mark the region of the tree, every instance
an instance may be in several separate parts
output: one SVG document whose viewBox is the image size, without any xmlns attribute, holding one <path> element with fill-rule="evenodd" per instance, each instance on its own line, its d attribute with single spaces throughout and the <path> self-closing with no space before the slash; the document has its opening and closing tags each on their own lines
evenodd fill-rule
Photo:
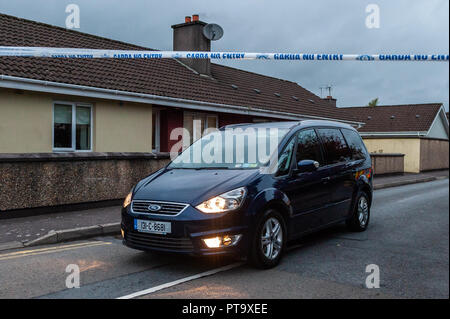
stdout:
<svg viewBox="0 0 450 319">
<path fill-rule="evenodd" d="M 368 103 L 369 108 L 370 107 L 374 107 L 378 105 L 378 100 L 380 99 L 376 98 L 372 100 Z"/>
</svg>

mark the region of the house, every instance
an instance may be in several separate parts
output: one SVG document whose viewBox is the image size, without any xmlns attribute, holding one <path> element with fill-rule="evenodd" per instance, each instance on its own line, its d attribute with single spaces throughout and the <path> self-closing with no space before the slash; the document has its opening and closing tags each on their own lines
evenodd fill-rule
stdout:
<svg viewBox="0 0 450 319">
<path fill-rule="evenodd" d="M 350 107 L 342 109 L 355 116 L 358 121 L 365 122 L 365 125 L 358 129 L 370 153 L 400 153 L 405 154 L 405 161 L 404 166 L 405 172 L 417 173 L 423 171 L 449 168 L 449 123 L 443 105 L 439 103 L 427 104 L 390 105 L 371 107 Z"/>
<path fill-rule="evenodd" d="M 238 123 L 277 120 L 326 119 L 338 120 L 356 126 L 363 125 L 350 114 L 336 108 L 336 101 L 331 98 L 322 99 L 296 83 L 212 63 L 208 59 L 190 60 L 172 59 L 154 60 L 100 59 L 66 59 L 2 57 L 0 63 L 0 153 L 102 152 L 168 152 L 183 136 L 170 136 L 174 128 L 184 127 L 190 134 L 184 137 L 183 144 L 188 145 L 200 136 L 204 129 Z M 103 49 L 152 50 L 134 45 L 7 15 L 0 13 L 0 46 L 69 47 Z M 172 26 L 174 34 L 174 50 L 210 50 L 210 41 L 201 34 L 205 23 L 196 19 Z"/>
</svg>

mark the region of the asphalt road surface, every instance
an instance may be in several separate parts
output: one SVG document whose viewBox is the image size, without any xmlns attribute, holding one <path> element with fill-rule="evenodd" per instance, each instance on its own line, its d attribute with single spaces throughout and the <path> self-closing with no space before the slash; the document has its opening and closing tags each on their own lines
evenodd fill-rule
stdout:
<svg viewBox="0 0 450 319">
<path fill-rule="evenodd" d="M 262 271 L 229 259 L 210 259 L 160 255 L 136 251 L 122 246 L 120 238 L 109 237 L 24 249 L 0 252 L 0 298 L 235 298 L 449 298 L 449 179 L 437 181 L 380 190 L 375 192 L 370 227 L 365 233 L 350 233 L 340 225 L 305 238 L 291 245 L 281 264 L 274 269 Z M 380 274 L 380 288 L 367 289 L 366 284 L 366 266 L 376 264 Z M 70 273 L 66 272 L 66 267 L 71 264 L 77 264 L 80 270 L 80 288 L 66 289 L 66 280 Z"/>
</svg>

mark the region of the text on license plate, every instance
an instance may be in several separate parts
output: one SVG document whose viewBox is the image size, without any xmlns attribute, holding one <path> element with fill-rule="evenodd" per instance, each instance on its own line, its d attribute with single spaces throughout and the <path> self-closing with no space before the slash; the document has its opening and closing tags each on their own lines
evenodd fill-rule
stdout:
<svg viewBox="0 0 450 319">
<path fill-rule="evenodd" d="M 169 222 L 152 221 L 135 219 L 134 222 L 134 227 L 136 231 L 142 232 L 160 234 L 164 234 L 171 233 L 171 223 Z"/>
</svg>

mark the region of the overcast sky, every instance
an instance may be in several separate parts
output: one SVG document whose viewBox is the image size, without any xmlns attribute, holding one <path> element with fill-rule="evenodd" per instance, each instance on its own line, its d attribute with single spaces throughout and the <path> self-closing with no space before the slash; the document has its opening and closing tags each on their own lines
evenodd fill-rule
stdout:
<svg viewBox="0 0 450 319">
<path fill-rule="evenodd" d="M 212 50 L 223 51 L 335 53 L 361 54 L 412 53 L 431 54 L 438 53 L 449 54 L 449 0 L 369 0 L 341 1 L 325 0 L 303 1 L 230 0 L 226 1 L 200 0 L 191 1 L 183 0 L 146 1 L 130 0 L 0 0 L 0 12 L 63 27 L 67 16 L 65 9 L 67 5 L 73 3 L 79 5 L 81 15 L 79 31 L 85 32 L 157 49 L 172 50 L 172 24 L 184 22 L 184 16 L 198 13 L 202 21 L 220 24 L 224 30 L 224 37 L 212 44 Z M 297 82 L 319 96 L 321 86 L 333 85 L 332 95 L 338 100 L 338 106 L 356 106 L 365 105 L 372 99 L 378 97 L 381 104 L 394 104 L 443 102 L 448 111 L 449 99 L 449 63 L 341 62 L 236 61 L 227 64 L 236 67 Z M 372 3 L 380 7 L 380 28 L 367 28 L 365 22 L 367 15 L 366 6 Z"/>
</svg>

